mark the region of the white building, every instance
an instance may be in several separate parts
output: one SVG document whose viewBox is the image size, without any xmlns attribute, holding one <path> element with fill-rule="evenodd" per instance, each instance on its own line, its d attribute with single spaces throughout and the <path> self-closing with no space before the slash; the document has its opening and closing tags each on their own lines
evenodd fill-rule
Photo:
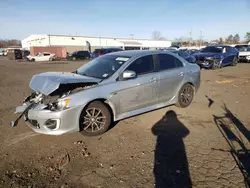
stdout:
<svg viewBox="0 0 250 188">
<path fill-rule="evenodd" d="M 48 34 L 44 35 L 31 35 L 26 38 L 22 41 L 22 48 L 29 49 L 31 48 L 29 47 L 43 47 L 56 46 L 65 47 L 69 53 L 70 52 L 76 50 L 86 50 L 87 48 L 87 42 L 89 42 L 91 46 L 91 48 L 92 52 L 95 48 L 106 47 L 120 47 L 124 49 L 148 49 L 165 48 L 171 46 L 171 41 L 160 41 L 156 40 L 138 39 L 113 38 L 103 37 L 97 37 L 77 36 L 55 35 L 51 35 Z"/>
</svg>

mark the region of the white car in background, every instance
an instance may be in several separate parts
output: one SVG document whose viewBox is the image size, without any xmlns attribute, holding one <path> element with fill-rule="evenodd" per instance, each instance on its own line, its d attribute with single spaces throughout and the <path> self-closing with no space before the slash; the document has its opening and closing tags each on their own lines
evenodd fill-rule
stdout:
<svg viewBox="0 0 250 188">
<path fill-rule="evenodd" d="M 239 60 L 242 61 L 246 61 L 250 63 L 250 45 L 244 44 L 240 44 L 242 45 L 236 45 L 235 47 L 239 52 Z"/>
<path fill-rule="evenodd" d="M 27 59 L 30 61 L 34 61 L 32 62 L 37 61 L 52 61 L 56 59 L 56 55 L 53 53 L 45 52 L 41 52 L 43 53 L 39 53 L 34 56 L 31 55 L 27 56 Z"/>
</svg>

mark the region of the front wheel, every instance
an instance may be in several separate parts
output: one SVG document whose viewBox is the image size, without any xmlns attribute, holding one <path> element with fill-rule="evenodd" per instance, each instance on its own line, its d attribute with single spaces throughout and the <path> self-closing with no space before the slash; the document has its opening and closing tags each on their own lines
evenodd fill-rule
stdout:
<svg viewBox="0 0 250 188">
<path fill-rule="evenodd" d="M 238 58 L 236 57 L 235 56 L 232 62 L 232 66 L 236 66 L 238 62 Z"/>
<path fill-rule="evenodd" d="M 214 61 L 211 68 L 213 70 L 221 68 L 220 62 Z"/>
<path fill-rule="evenodd" d="M 110 126 L 112 121 L 111 114 L 109 108 L 103 103 L 99 101 L 95 101 L 91 103 L 82 111 L 79 122 L 80 124 L 80 133 L 86 136 L 95 136 L 100 135 L 106 132 Z"/>
<path fill-rule="evenodd" d="M 183 85 L 180 90 L 178 96 L 178 100 L 176 105 L 179 107 L 184 108 L 188 107 L 191 103 L 192 103 L 195 92 L 194 88 L 191 84 L 187 83 Z"/>
</svg>

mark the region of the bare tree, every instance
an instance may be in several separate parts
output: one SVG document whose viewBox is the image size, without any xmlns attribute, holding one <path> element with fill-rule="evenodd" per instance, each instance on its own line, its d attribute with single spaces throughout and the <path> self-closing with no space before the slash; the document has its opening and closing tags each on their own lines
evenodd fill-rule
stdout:
<svg viewBox="0 0 250 188">
<path fill-rule="evenodd" d="M 224 41 L 222 37 L 220 37 L 218 41 L 219 44 L 224 44 Z"/>
<path fill-rule="evenodd" d="M 247 32 L 245 36 L 246 41 L 247 43 L 250 42 L 250 32 Z"/>
<path fill-rule="evenodd" d="M 239 34 L 235 34 L 235 36 L 233 38 L 233 43 L 236 44 L 240 43 L 240 38 Z"/>
<path fill-rule="evenodd" d="M 233 42 L 233 35 L 229 35 L 226 39 L 226 43 L 228 44 L 232 44 Z"/>
<path fill-rule="evenodd" d="M 154 31 L 152 34 L 152 39 L 155 40 L 166 40 L 166 38 L 161 35 L 160 31 Z"/>
<path fill-rule="evenodd" d="M 19 40 L 13 39 L 9 39 L 11 40 L 0 40 L 0 48 L 2 48 L 12 46 L 21 46 L 21 41 Z"/>
</svg>

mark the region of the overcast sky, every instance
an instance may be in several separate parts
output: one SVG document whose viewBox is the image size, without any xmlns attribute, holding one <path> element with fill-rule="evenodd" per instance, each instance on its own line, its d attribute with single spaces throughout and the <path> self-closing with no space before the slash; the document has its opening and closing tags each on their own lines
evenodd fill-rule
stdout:
<svg viewBox="0 0 250 188">
<path fill-rule="evenodd" d="M 163 36 L 171 40 L 181 36 L 189 36 L 189 33 L 192 29 L 192 37 L 196 40 L 199 36 L 201 30 L 205 40 L 211 40 L 238 33 L 242 40 L 246 32 L 250 32 L 250 0 L 228 0 L 224 1 L 220 0 L 44 0 L 40 1 L 32 0 L 0 0 L 0 38 L 10 38 L 22 39 L 31 34 L 53 34 L 90 36 L 131 37 L 131 33 L 136 38 L 151 38 L 153 30 L 159 30 Z"/>
</svg>

